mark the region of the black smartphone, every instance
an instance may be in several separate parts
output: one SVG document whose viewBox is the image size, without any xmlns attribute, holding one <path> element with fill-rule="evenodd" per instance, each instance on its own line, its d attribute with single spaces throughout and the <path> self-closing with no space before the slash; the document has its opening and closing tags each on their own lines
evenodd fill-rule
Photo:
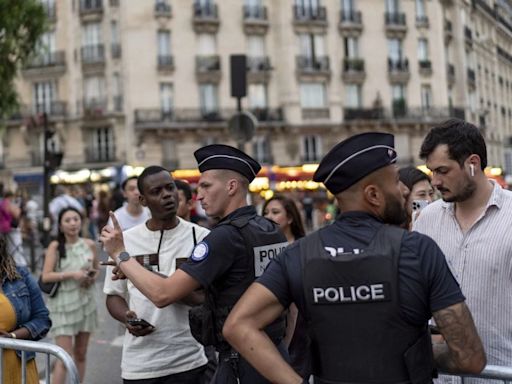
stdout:
<svg viewBox="0 0 512 384">
<path fill-rule="evenodd" d="M 87 276 L 91 278 L 95 276 L 96 272 L 96 270 L 92 269 L 87 271 Z"/>
<path fill-rule="evenodd" d="M 141 318 L 135 318 L 133 319 L 128 319 L 127 322 L 129 325 L 134 326 L 141 326 L 144 328 L 149 327 L 153 327 L 153 325 Z"/>
</svg>

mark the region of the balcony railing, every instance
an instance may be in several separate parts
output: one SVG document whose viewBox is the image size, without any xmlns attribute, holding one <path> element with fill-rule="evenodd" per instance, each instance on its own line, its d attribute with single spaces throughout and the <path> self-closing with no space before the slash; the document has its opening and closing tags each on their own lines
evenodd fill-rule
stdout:
<svg viewBox="0 0 512 384">
<path fill-rule="evenodd" d="M 218 10 L 217 5 L 212 3 L 213 2 L 204 3 L 206 4 L 196 2 L 193 6 L 194 16 L 196 18 L 212 18 L 217 19 L 218 17 Z"/>
<path fill-rule="evenodd" d="M 416 26 L 419 27 L 428 27 L 429 25 L 429 20 L 428 16 L 424 15 L 417 15 L 416 18 Z"/>
<path fill-rule="evenodd" d="M 250 109 L 250 112 L 257 118 L 259 122 L 285 121 L 284 120 L 283 115 L 283 111 L 281 108 L 273 109 L 266 107 L 268 108 L 256 108 Z"/>
<path fill-rule="evenodd" d="M 362 24 L 362 14 L 360 11 L 350 10 L 341 10 L 340 13 L 340 23 Z"/>
<path fill-rule="evenodd" d="M 196 56 L 196 72 L 205 72 L 220 71 L 220 56 L 218 55 L 212 55 L 210 56 Z"/>
<path fill-rule="evenodd" d="M 476 75 L 474 70 L 472 69 L 467 69 L 467 73 L 468 81 L 472 82 L 470 83 L 475 83 L 476 81 Z"/>
<path fill-rule="evenodd" d="M 243 7 L 243 14 L 244 20 L 250 19 L 261 20 L 266 20 L 268 19 L 266 7 L 262 6 L 250 6 L 246 5 L 244 6 Z"/>
<path fill-rule="evenodd" d="M 393 13 L 386 12 L 385 15 L 385 22 L 386 26 L 405 26 L 406 24 L 406 17 L 405 13 L 397 12 L 391 12 Z"/>
<path fill-rule="evenodd" d="M 104 48 L 104 44 L 100 44 L 96 45 L 92 45 L 84 46 L 81 49 L 81 54 L 82 62 L 88 64 L 98 63 L 102 63 L 105 61 Z"/>
<path fill-rule="evenodd" d="M 293 12 L 295 21 L 320 21 L 325 22 L 327 19 L 327 15 L 326 8 L 322 6 L 315 7 L 297 6 L 293 6 Z"/>
<path fill-rule="evenodd" d="M 407 114 L 407 104 L 405 100 L 406 99 L 397 99 L 392 101 L 392 109 L 393 117 L 397 118 L 398 117 L 405 117 Z"/>
<path fill-rule="evenodd" d="M 328 119 L 330 116 L 330 111 L 328 107 L 323 107 L 325 108 L 318 107 L 320 108 L 303 108 L 302 111 L 302 118 L 306 120 L 321 119 Z"/>
<path fill-rule="evenodd" d="M 80 0 L 80 14 L 85 15 L 83 14 L 94 13 L 103 12 L 103 1 L 101 0 Z"/>
<path fill-rule="evenodd" d="M 466 39 L 467 42 L 471 44 L 473 39 L 472 38 L 472 31 L 469 27 L 465 26 L 464 29 L 464 35 Z"/>
<path fill-rule="evenodd" d="M 33 105 L 33 114 L 41 114 L 46 112 L 50 116 L 58 116 L 62 117 L 67 115 L 67 104 L 62 101 L 52 101 L 45 103 L 38 103 Z"/>
<path fill-rule="evenodd" d="M 161 70 L 170 70 L 174 69 L 174 59 L 172 55 L 158 55 L 157 59 L 158 63 L 158 69 Z"/>
<path fill-rule="evenodd" d="M 405 99 L 398 99 L 393 102 L 391 109 L 379 108 L 376 107 L 372 108 L 346 108 L 344 111 L 344 121 L 359 120 L 399 119 L 422 120 L 426 120 L 430 121 L 434 120 L 443 121 L 451 117 L 455 117 L 464 119 L 464 110 L 460 108 L 434 107 L 408 107 L 406 103 Z"/>
<path fill-rule="evenodd" d="M 388 71 L 391 72 L 408 72 L 409 68 L 408 59 L 404 58 L 405 59 L 396 59 L 388 58 Z"/>
<path fill-rule="evenodd" d="M 263 57 L 247 57 L 247 70 L 250 72 L 257 72 L 272 70 L 269 57 L 265 56 Z"/>
<path fill-rule="evenodd" d="M 327 56 L 312 57 L 308 56 L 297 56 L 296 59 L 297 68 L 301 71 L 310 71 L 312 72 L 329 71 L 330 66 L 329 63 L 329 57 Z"/>
<path fill-rule="evenodd" d="M 121 44 L 117 43 L 112 43 L 111 46 L 111 50 L 112 58 L 120 58 L 121 56 L 122 51 Z"/>
<path fill-rule="evenodd" d="M 37 55 L 27 63 L 26 68 L 37 68 L 46 67 L 61 66 L 65 65 L 65 51 L 53 51 L 51 52 L 44 52 Z"/>
<path fill-rule="evenodd" d="M 350 71 L 357 72 L 364 72 L 365 68 L 365 64 L 363 59 L 355 58 L 345 58 L 343 61 L 343 70 L 346 72 L 352 72 Z"/>
<path fill-rule="evenodd" d="M 427 59 L 422 59 L 424 60 L 419 60 L 419 65 L 420 71 L 431 71 L 432 69 L 432 65 L 431 61 Z"/>
<path fill-rule="evenodd" d="M 107 111 L 107 99 L 103 98 L 86 98 L 83 102 L 83 112 L 84 116 L 89 118 L 100 117 L 104 115 Z"/>
<path fill-rule="evenodd" d="M 364 120 L 373 120 L 380 119 L 384 117 L 384 113 L 383 108 L 344 108 L 344 119 L 347 121 L 355 120 L 359 119 Z"/>
<path fill-rule="evenodd" d="M 160 17 L 158 16 L 167 17 L 171 17 L 172 13 L 172 9 L 170 3 L 160 1 L 155 3 L 155 16 Z"/>
</svg>

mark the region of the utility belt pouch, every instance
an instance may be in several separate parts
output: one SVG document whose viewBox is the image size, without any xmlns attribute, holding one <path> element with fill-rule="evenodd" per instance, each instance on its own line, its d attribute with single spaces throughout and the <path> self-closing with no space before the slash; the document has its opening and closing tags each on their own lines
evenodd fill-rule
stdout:
<svg viewBox="0 0 512 384">
<path fill-rule="evenodd" d="M 203 305 L 198 306 L 194 307 L 189 310 L 189 323 L 192 336 L 200 343 L 205 346 L 211 346 L 216 344 L 216 340 L 214 322 L 214 314 L 212 310 Z"/>
<path fill-rule="evenodd" d="M 437 376 L 435 372 L 432 347 L 430 333 L 426 331 L 414 344 L 405 351 L 404 356 L 404 360 L 411 384 L 419 384 L 432 383 L 432 377 Z"/>
</svg>

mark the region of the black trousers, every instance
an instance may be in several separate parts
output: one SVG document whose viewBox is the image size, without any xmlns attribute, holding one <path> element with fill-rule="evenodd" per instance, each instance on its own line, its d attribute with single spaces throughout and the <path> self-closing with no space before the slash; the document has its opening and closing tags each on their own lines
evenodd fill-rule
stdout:
<svg viewBox="0 0 512 384">
<path fill-rule="evenodd" d="M 204 384 L 204 373 L 206 365 L 195 369 L 175 374 L 168 375 L 163 377 L 147 379 L 133 380 L 129 380 L 123 379 L 124 384 Z"/>
<path fill-rule="evenodd" d="M 230 359 L 229 353 L 219 355 L 219 363 L 215 374 L 210 384 L 272 384 L 256 371 L 246 360 L 241 357 L 238 358 L 238 363 L 234 364 L 233 360 Z M 279 351 L 286 361 L 289 361 L 288 354 L 283 342 L 278 347 Z M 239 381 L 236 380 L 238 375 Z"/>
</svg>

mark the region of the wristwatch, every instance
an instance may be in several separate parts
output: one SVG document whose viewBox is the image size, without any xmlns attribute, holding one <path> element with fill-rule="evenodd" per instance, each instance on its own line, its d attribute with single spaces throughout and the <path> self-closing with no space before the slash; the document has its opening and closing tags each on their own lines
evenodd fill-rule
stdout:
<svg viewBox="0 0 512 384">
<path fill-rule="evenodd" d="M 124 251 L 122 251 L 118 256 L 116 262 L 117 265 L 119 266 L 122 262 L 127 261 L 130 259 L 130 256 L 128 252 Z"/>
</svg>

